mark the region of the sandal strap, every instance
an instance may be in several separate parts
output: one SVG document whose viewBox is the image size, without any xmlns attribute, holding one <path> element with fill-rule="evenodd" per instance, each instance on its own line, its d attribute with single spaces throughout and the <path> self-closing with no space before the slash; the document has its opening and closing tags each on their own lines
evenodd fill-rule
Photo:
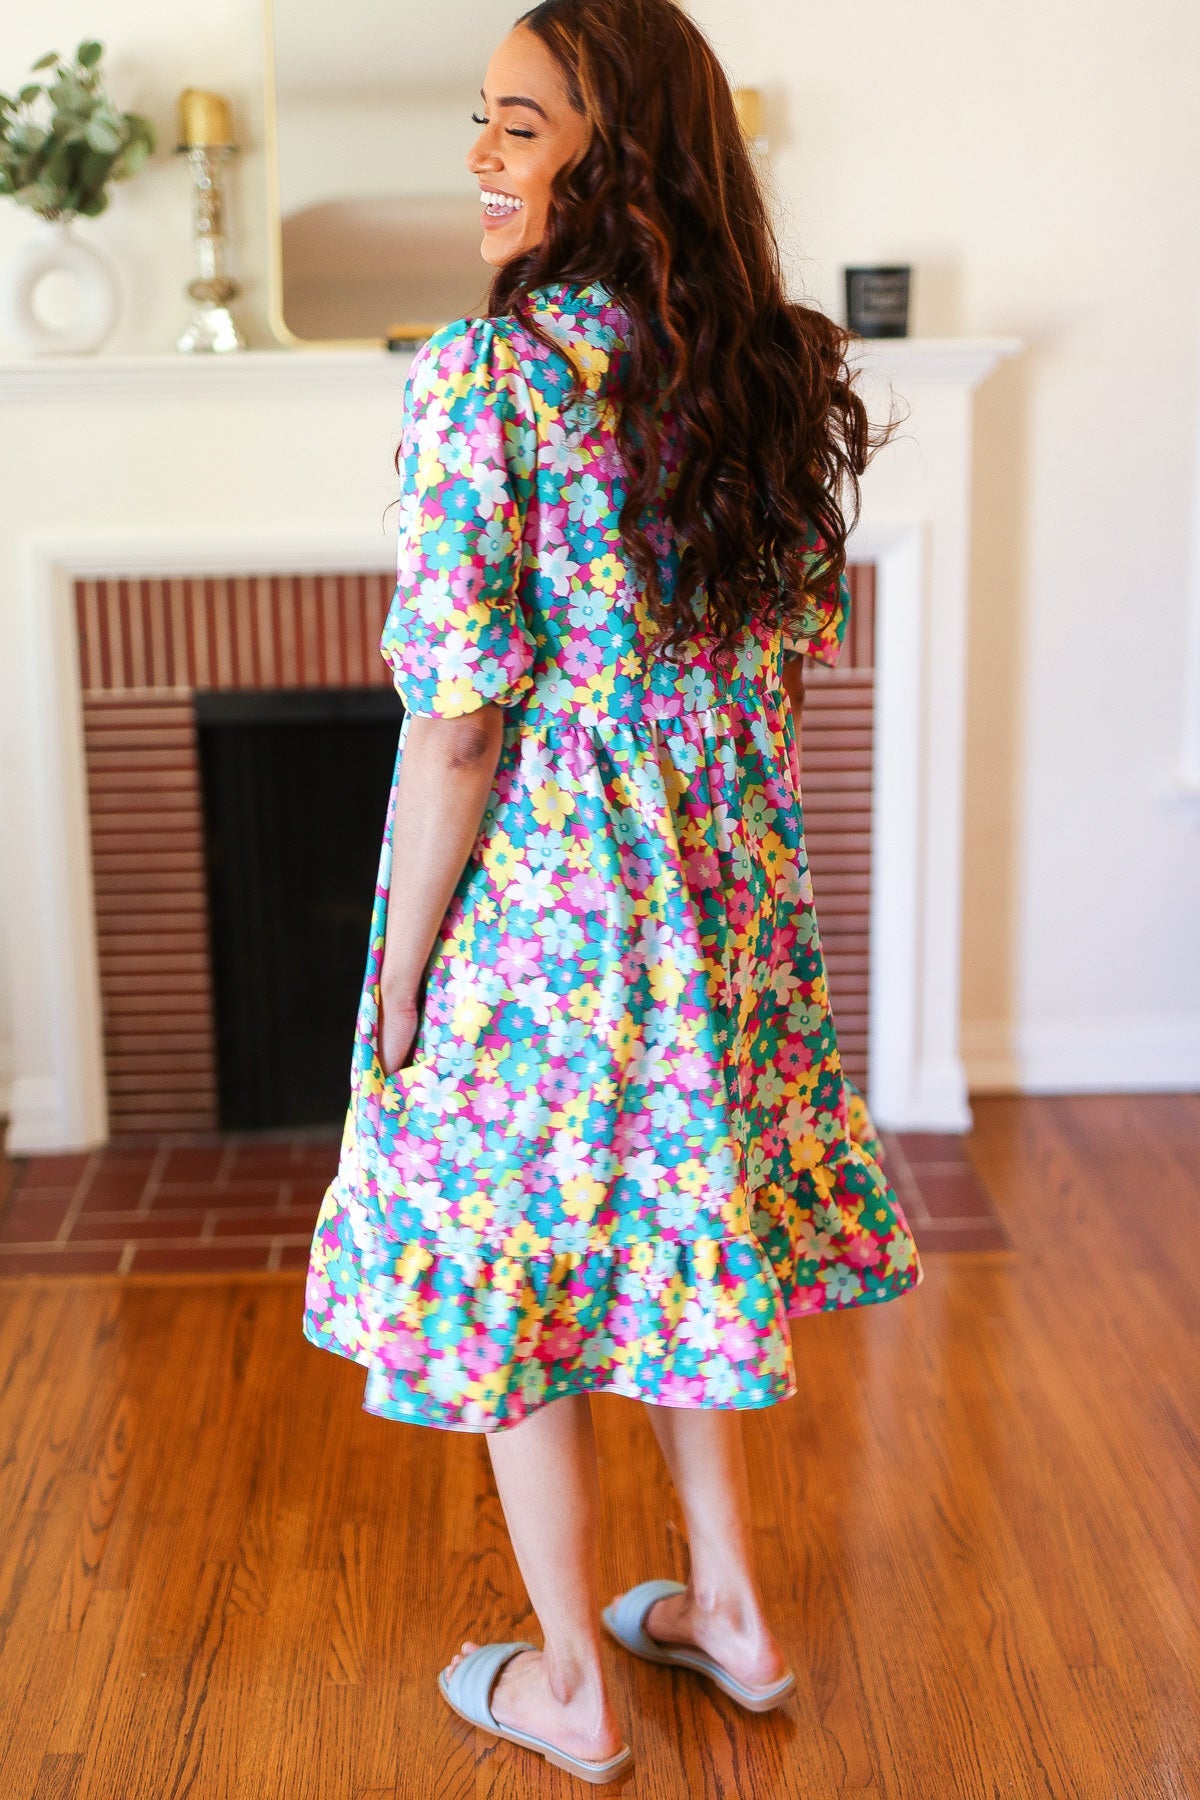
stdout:
<svg viewBox="0 0 1200 1800">
<path fill-rule="evenodd" d="M 789 1692 L 795 1684 L 794 1672 L 790 1672 L 766 1689 L 752 1689 L 736 1679 L 726 1668 L 697 1646 L 661 1642 L 652 1638 L 645 1629 L 645 1621 L 652 1606 L 659 1598 L 686 1591 L 684 1584 L 669 1579 L 650 1579 L 639 1584 L 614 1600 L 603 1613 L 604 1624 L 625 1647 L 653 1662 L 691 1670 L 710 1678 L 727 1693 L 751 1707 L 771 1702 Z"/>
<path fill-rule="evenodd" d="M 474 1721 L 492 1730 L 497 1730 L 497 1722 L 491 1713 L 490 1697 L 503 1667 L 518 1654 L 537 1647 L 524 1641 L 485 1644 L 468 1653 L 447 1678 L 446 1687 L 455 1706 Z"/>
<path fill-rule="evenodd" d="M 645 1629 L 645 1620 L 654 1602 L 669 1595 L 686 1592 L 685 1584 L 666 1578 L 654 1578 L 642 1582 L 620 1596 L 607 1609 L 606 1618 L 611 1628 L 626 1646 L 636 1653 L 654 1658 L 672 1647 L 659 1643 L 648 1635 Z"/>
</svg>

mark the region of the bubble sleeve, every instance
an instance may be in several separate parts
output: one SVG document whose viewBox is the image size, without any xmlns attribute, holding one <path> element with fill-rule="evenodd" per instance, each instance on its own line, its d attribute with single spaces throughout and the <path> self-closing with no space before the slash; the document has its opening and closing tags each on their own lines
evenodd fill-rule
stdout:
<svg viewBox="0 0 1200 1800">
<path fill-rule="evenodd" d="M 407 710 L 413 715 L 455 718 L 492 703 L 510 707 L 531 689 L 535 646 L 518 601 L 525 520 L 534 485 L 537 439 L 532 403 L 520 364 L 500 320 L 467 319 L 436 332 L 414 355 L 405 394 L 399 467 L 401 489 L 396 586 L 379 645 Z"/>
</svg>

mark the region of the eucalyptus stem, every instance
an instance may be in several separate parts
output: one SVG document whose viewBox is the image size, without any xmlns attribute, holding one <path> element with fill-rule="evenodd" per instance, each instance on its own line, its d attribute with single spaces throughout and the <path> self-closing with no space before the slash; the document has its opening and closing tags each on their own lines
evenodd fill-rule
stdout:
<svg viewBox="0 0 1200 1800">
<path fill-rule="evenodd" d="M 146 162 L 156 146 L 156 129 L 145 115 L 120 112 L 108 93 L 101 68 L 103 44 L 86 39 L 78 46 L 72 63 L 51 50 L 32 65 L 31 74 L 45 73 L 45 80 L 26 81 L 14 95 L 0 92 L 0 192 L 49 221 L 68 220 L 77 215 L 96 216 L 108 206 L 108 183 L 130 177 Z"/>
</svg>

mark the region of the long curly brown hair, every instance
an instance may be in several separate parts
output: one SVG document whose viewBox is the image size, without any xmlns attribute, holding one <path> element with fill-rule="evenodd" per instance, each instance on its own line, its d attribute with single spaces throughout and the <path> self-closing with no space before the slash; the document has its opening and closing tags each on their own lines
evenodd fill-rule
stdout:
<svg viewBox="0 0 1200 1800">
<path fill-rule="evenodd" d="M 720 653 L 730 650 L 753 617 L 812 634 L 833 610 L 860 501 L 858 477 L 887 432 L 874 432 L 845 360 L 850 334 L 819 311 L 785 298 L 777 241 L 727 78 L 708 40 L 674 0 L 543 0 L 515 22 L 539 36 L 561 67 L 571 104 L 593 127 L 586 151 L 553 178 L 545 235 L 537 246 L 498 267 L 485 300 L 488 316 L 515 315 L 548 347 L 560 349 L 530 317 L 529 291 L 543 283 L 600 281 L 631 315 L 630 371 L 620 395 L 618 439 L 628 476 L 619 523 L 625 555 L 640 577 L 661 653 L 672 655 L 698 632 Z M 681 425 L 685 450 L 666 508 L 681 545 L 678 580 L 666 594 L 646 530 L 660 480 L 663 412 L 670 407 Z"/>
</svg>

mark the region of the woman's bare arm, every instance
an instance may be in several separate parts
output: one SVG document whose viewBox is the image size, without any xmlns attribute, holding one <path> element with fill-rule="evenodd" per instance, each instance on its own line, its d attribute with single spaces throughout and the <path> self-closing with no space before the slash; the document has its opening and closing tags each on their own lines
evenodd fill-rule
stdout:
<svg viewBox="0 0 1200 1800">
<path fill-rule="evenodd" d="M 393 853 L 384 954 L 381 975 L 379 1050 L 385 1073 L 392 1074 L 407 1061 L 417 1029 L 419 995 L 425 967 L 478 831 L 493 783 L 503 740 L 504 710 L 488 704 L 476 712 L 454 720 L 412 716 L 401 759 L 392 836 Z"/>
</svg>

